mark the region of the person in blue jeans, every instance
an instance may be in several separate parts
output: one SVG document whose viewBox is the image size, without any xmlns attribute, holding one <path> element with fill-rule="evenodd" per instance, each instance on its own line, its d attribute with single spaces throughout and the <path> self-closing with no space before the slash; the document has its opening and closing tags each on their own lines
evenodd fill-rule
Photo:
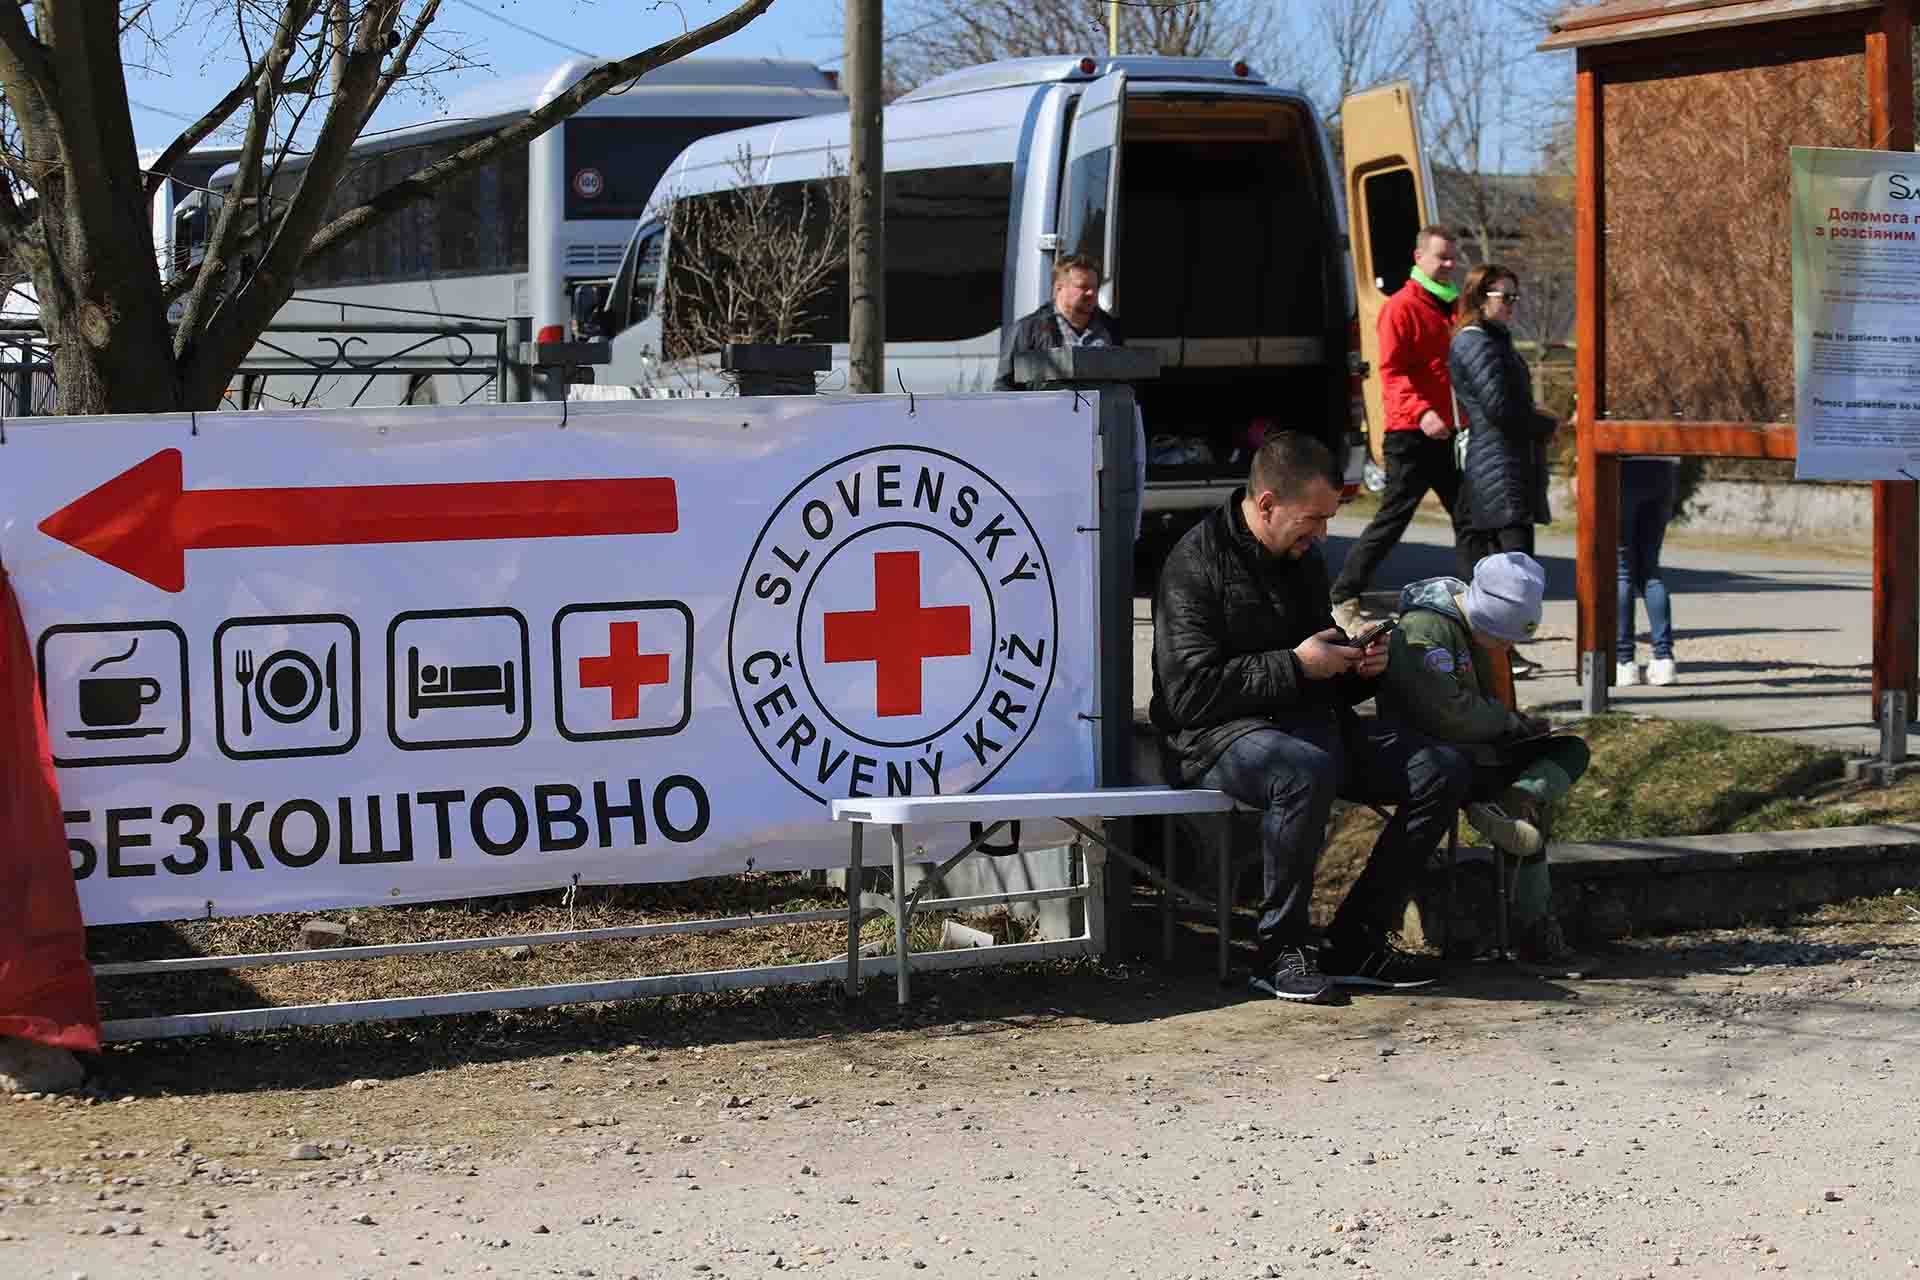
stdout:
<svg viewBox="0 0 1920 1280">
<path fill-rule="evenodd" d="M 1676 505 L 1678 457 L 1630 456 L 1622 459 L 1617 581 L 1616 686 L 1671 685 L 1677 680 L 1669 593 L 1661 576 L 1660 555 L 1665 532 Z M 1651 637 L 1652 656 L 1643 676 L 1635 655 L 1635 596 L 1645 599 Z"/>
</svg>

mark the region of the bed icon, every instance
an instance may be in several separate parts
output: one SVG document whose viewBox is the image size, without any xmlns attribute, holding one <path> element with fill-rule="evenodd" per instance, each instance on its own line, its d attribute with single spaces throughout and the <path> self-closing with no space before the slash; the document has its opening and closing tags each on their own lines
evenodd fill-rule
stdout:
<svg viewBox="0 0 1920 1280">
<path fill-rule="evenodd" d="M 441 750 L 509 746 L 524 740 L 531 728 L 530 643 L 524 616 L 509 607 L 404 612 L 394 617 L 387 631 L 388 736 L 401 750 Z"/>
<path fill-rule="evenodd" d="M 464 665 L 422 664 L 418 647 L 409 646 L 407 660 L 407 709 L 409 719 L 417 719 L 422 711 L 449 708 L 498 706 L 509 716 L 515 715 L 515 664 L 511 659 L 498 664 Z"/>
</svg>

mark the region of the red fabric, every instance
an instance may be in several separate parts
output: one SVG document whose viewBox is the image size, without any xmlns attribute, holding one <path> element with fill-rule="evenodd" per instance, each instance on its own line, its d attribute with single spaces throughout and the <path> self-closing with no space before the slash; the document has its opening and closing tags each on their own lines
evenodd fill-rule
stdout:
<svg viewBox="0 0 1920 1280">
<path fill-rule="evenodd" d="M 85 954 L 85 938 L 44 717 L 24 622 L 7 575 L 0 569 L 0 1036 L 15 1036 L 70 1050 L 99 1051 L 101 1033 L 92 972 Z"/>
<path fill-rule="evenodd" d="M 1455 426 L 1448 368 L 1451 333 L 1449 313 L 1416 281 L 1410 279 L 1383 305 L 1377 324 L 1386 430 L 1416 430 L 1423 414 L 1431 408 L 1449 426 Z"/>
</svg>

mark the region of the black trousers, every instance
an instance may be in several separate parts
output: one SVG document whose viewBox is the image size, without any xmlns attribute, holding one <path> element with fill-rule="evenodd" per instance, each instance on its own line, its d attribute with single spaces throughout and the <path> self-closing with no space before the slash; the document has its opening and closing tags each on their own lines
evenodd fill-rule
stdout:
<svg viewBox="0 0 1920 1280">
<path fill-rule="evenodd" d="M 1467 560 L 1462 544 L 1464 511 L 1460 502 L 1460 477 L 1454 463 L 1452 439 L 1434 440 L 1418 430 L 1389 430 L 1382 441 L 1388 479 L 1380 507 L 1350 551 L 1329 594 L 1335 604 L 1356 598 L 1365 591 L 1379 565 L 1399 541 L 1428 490 L 1435 492 L 1454 522 L 1457 560 L 1461 578 L 1470 578 L 1472 561 Z"/>
<path fill-rule="evenodd" d="M 1395 929 L 1421 867 L 1450 829 L 1473 781 L 1472 764 L 1460 750 L 1375 720 L 1348 742 L 1330 712 L 1286 716 L 1236 739 L 1202 778 L 1202 785 L 1219 789 L 1261 812 L 1260 845 L 1264 868 L 1257 967 L 1271 967 L 1282 950 L 1308 943 L 1309 902 L 1335 796 L 1397 807 L 1327 933 L 1335 941 L 1372 943 Z"/>
<path fill-rule="evenodd" d="M 1531 523 L 1490 530 L 1468 530 L 1457 535 L 1463 563 L 1467 565 L 1467 572 L 1460 575 L 1465 580 L 1471 581 L 1471 568 L 1486 556 L 1503 552 L 1516 551 L 1532 556 L 1535 549 L 1535 527 Z"/>
</svg>

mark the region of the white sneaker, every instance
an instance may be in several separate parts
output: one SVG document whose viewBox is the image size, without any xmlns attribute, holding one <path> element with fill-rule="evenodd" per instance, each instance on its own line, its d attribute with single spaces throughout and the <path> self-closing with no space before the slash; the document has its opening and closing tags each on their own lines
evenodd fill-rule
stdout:
<svg viewBox="0 0 1920 1280">
<path fill-rule="evenodd" d="M 1673 658 L 1654 658 L 1649 662 L 1646 672 L 1646 682 L 1651 685 L 1660 686 L 1673 685 L 1677 680 L 1677 664 Z"/>
<path fill-rule="evenodd" d="M 1643 684 L 1640 668 L 1636 663 L 1630 662 L 1616 663 L 1616 672 L 1615 683 L 1616 687 L 1629 687 Z"/>
<path fill-rule="evenodd" d="M 1485 836 L 1498 848 L 1517 857 L 1527 858 L 1539 854 L 1544 846 L 1543 835 L 1534 823 L 1523 817 L 1507 813 L 1500 805 L 1489 802 L 1477 802 L 1467 805 L 1466 814 L 1475 829 Z"/>
</svg>

